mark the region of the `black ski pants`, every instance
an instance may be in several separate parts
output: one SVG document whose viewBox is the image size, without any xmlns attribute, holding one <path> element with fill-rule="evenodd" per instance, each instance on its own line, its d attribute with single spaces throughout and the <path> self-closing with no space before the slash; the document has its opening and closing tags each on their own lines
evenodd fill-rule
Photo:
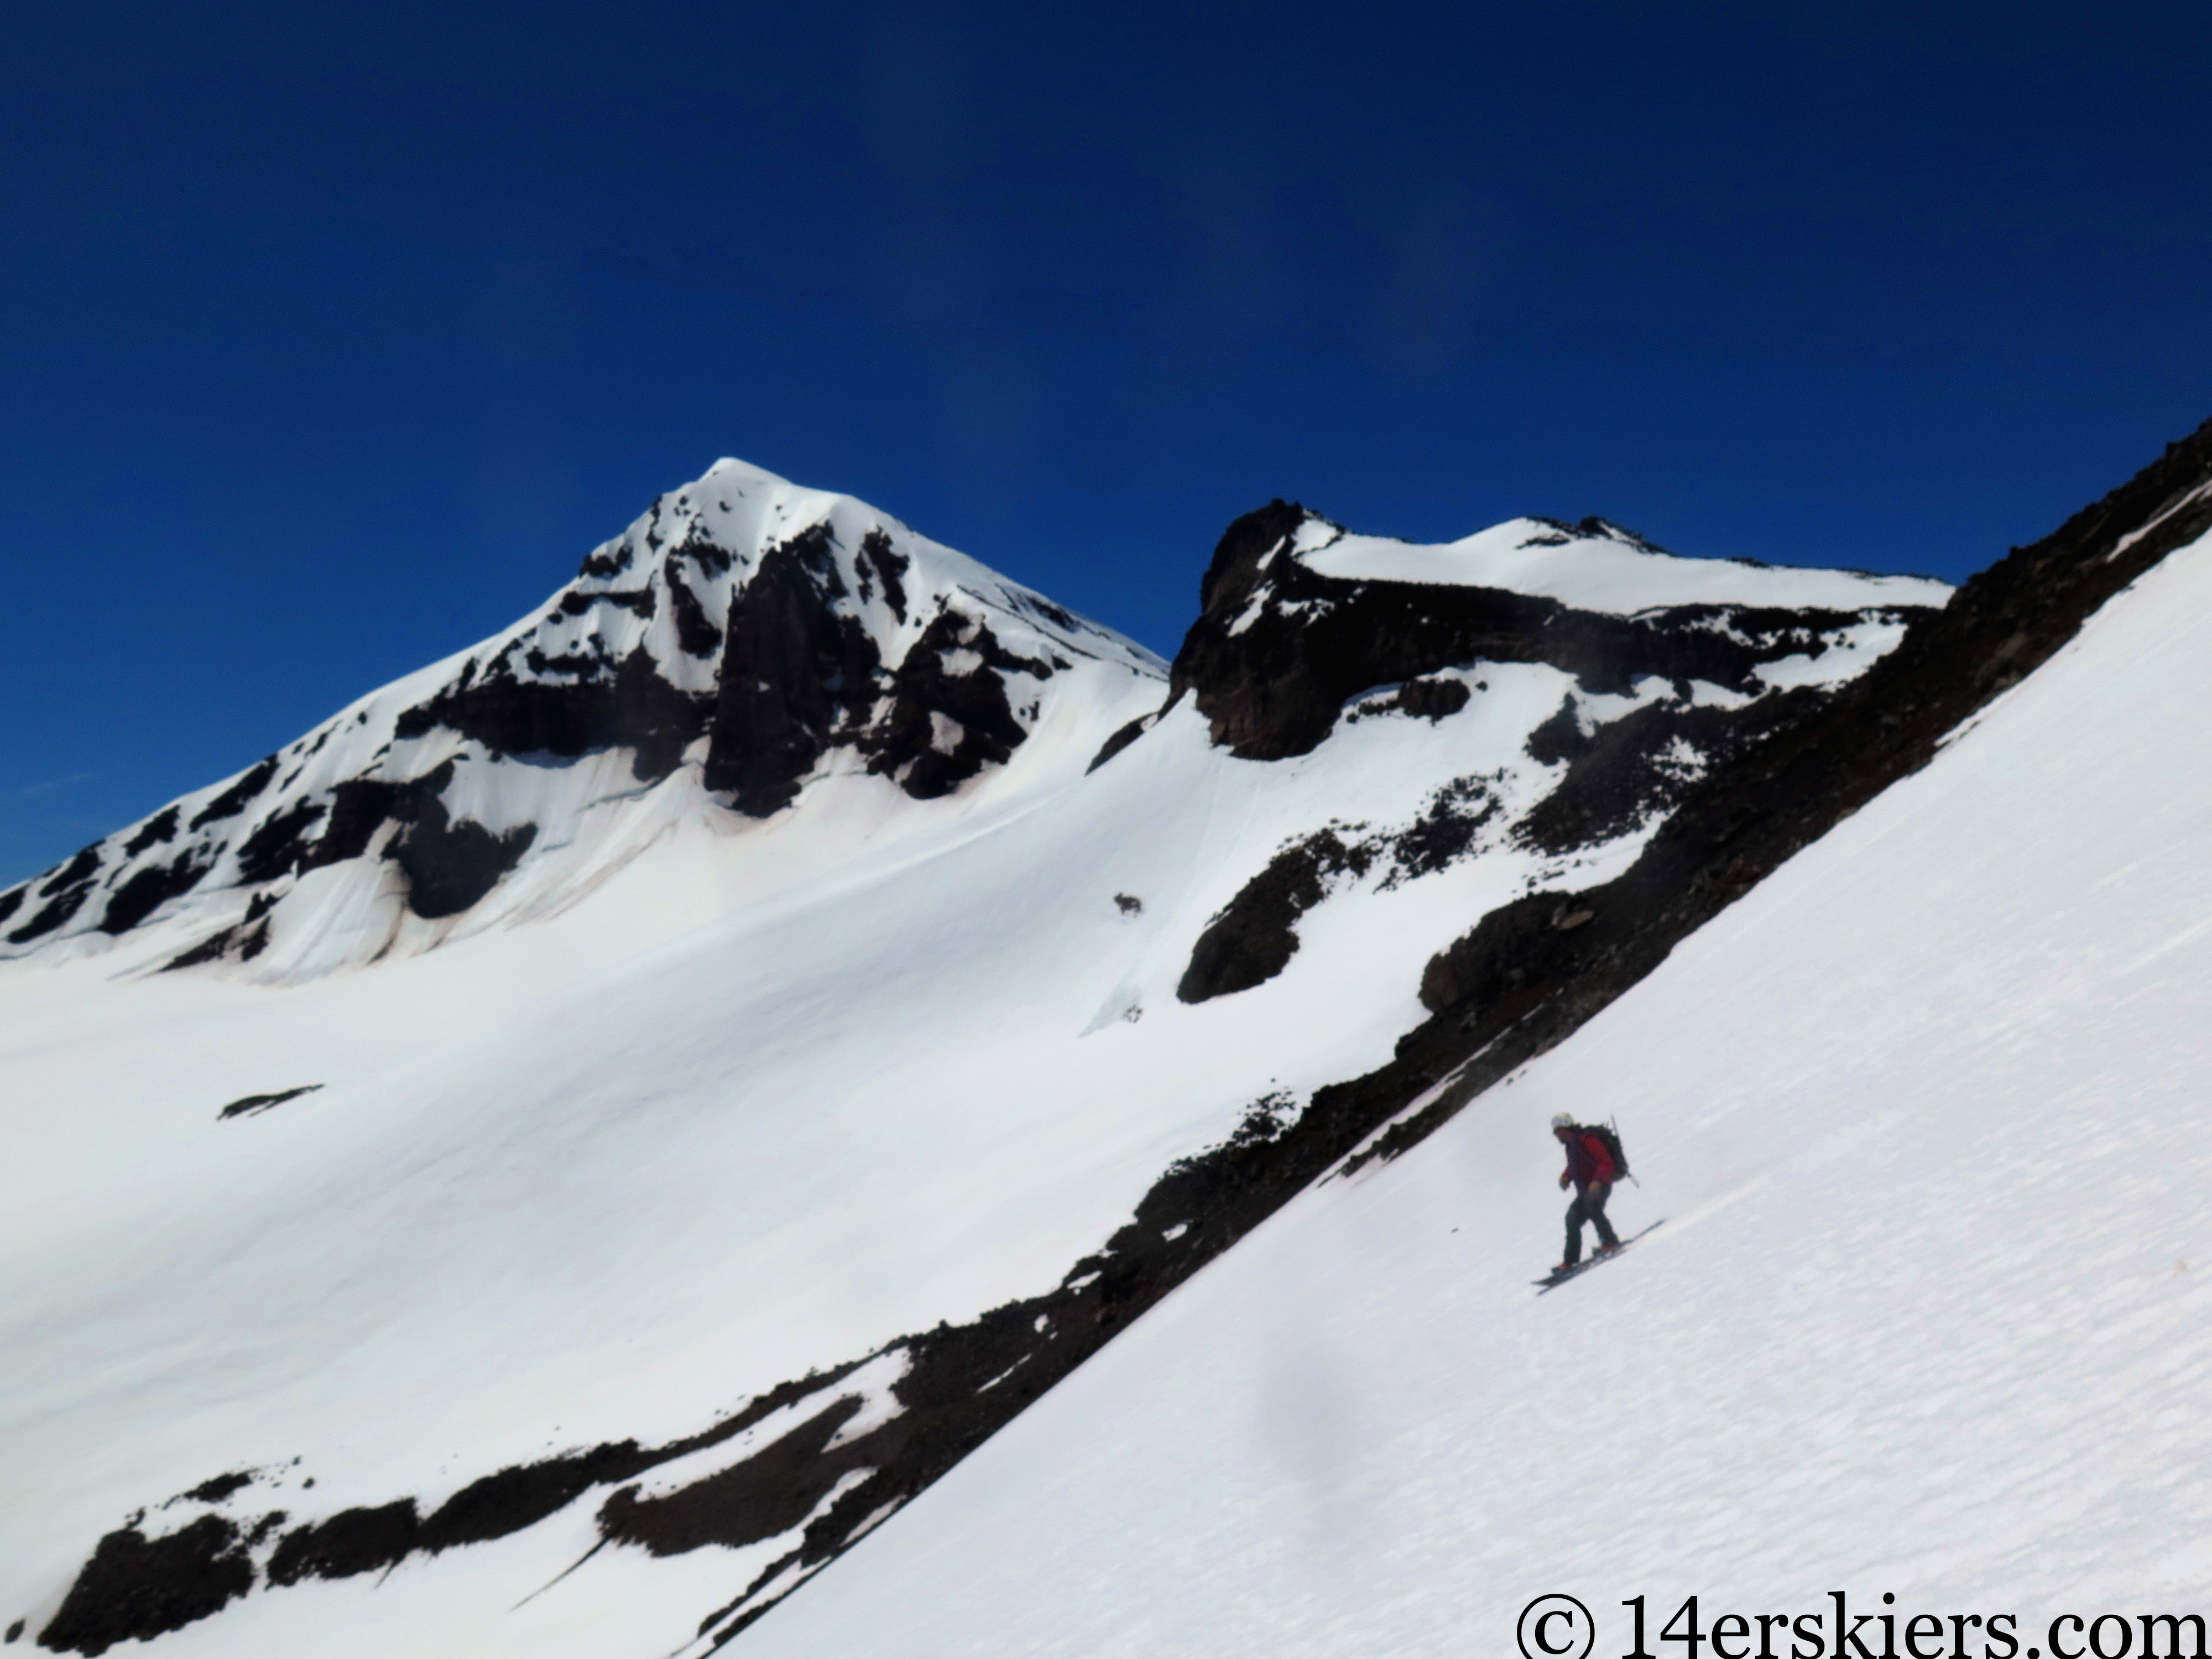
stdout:
<svg viewBox="0 0 2212 1659">
<path fill-rule="evenodd" d="M 1566 1213 L 1565 1264 L 1578 1263 L 1582 1254 L 1582 1229 L 1585 1221 L 1594 1224 L 1601 1247 L 1608 1249 L 1619 1246 L 1619 1240 L 1604 1212 L 1611 1190 L 1611 1183 L 1592 1182 L 1578 1190 Z"/>
</svg>

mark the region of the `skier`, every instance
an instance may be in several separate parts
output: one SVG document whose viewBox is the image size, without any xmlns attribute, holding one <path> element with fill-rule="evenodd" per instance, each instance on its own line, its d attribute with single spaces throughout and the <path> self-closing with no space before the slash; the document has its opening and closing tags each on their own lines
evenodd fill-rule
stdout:
<svg viewBox="0 0 2212 1659">
<path fill-rule="evenodd" d="M 1582 1227 L 1586 1221 L 1594 1224 L 1599 1241 L 1598 1255 L 1602 1256 L 1620 1249 L 1620 1243 L 1603 1211 L 1620 1172 L 1602 1137 L 1577 1124 L 1570 1115 L 1562 1113 L 1552 1119 L 1553 1132 L 1566 1151 L 1567 1164 L 1558 1182 L 1563 1190 L 1571 1183 L 1577 1194 L 1565 1214 L 1565 1254 L 1555 1272 L 1575 1267 L 1582 1259 Z"/>
</svg>

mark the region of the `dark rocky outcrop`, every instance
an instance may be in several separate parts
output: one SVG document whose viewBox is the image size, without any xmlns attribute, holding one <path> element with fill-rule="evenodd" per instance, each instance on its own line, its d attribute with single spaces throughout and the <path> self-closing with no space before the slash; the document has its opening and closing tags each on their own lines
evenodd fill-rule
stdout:
<svg viewBox="0 0 2212 1659">
<path fill-rule="evenodd" d="M 1346 844 L 1334 830 L 1323 830 L 1281 850 L 1200 933 L 1176 992 L 1181 1002 L 1195 1003 L 1255 987 L 1279 975 L 1299 946 L 1295 925 L 1298 918 L 1322 901 L 1328 878 L 1346 870 L 1364 876 L 1373 863 L 1371 848 Z"/>
<path fill-rule="evenodd" d="M 1746 750 L 1822 705 L 1827 693 L 1802 688 L 1768 695 L 1741 710 L 1674 702 L 1648 704 L 1583 736 L 1577 727 L 1565 736 L 1550 722 L 1532 738 L 1531 749 L 1540 760 L 1564 759 L 1570 763 L 1565 777 L 1516 829 L 1521 844 L 1560 854 L 1624 836 L 1676 805 L 1692 786 L 1714 765 Z"/>
<path fill-rule="evenodd" d="M 412 1549 L 420 1526 L 412 1498 L 381 1506 L 343 1511 L 323 1522 L 294 1530 L 282 1537 L 267 1565 L 270 1583 L 288 1586 L 306 1577 L 339 1578 L 383 1570 L 400 1561 Z"/>
<path fill-rule="evenodd" d="M 907 556 L 896 550 L 889 536 L 878 527 L 864 536 L 860 550 L 860 564 L 863 600 L 871 596 L 866 584 L 871 575 L 881 584 L 886 602 L 901 623 L 907 619 L 907 600 L 902 580 L 911 565 Z"/>
<path fill-rule="evenodd" d="M 218 1504 L 252 1484 L 253 1476 L 248 1472 L 234 1471 L 210 1478 L 180 1496 L 204 1504 Z"/>
<path fill-rule="evenodd" d="M 309 833 L 327 812 L 325 804 L 306 798 L 273 813 L 240 843 L 238 849 L 239 876 L 246 884 L 261 884 L 300 868 L 310 845 Z"/>
<path fill-rule="evenodd" d="M 507 1468 L 471 1482 L 447 1499 L 418 1528 L 413 1547 L 430 1553 L 504 1536 L 554 1514 L 592 1488 L 629 1480 L 653 1465 L 653 1454 L 641 1450 L 635 1441 L 627 1440 L 534 1463 Z"/>
<path fill-rule="evenodd" d="M 421 737 L 440 726 L 472 739 L 495 756 L 545 755 L 570 759 L 602 750 L 625 747 L 634 750 L 633 772 L 641 782 L 656 782 L 673 772 L 685 747 L 705 730 L 709 704 L 673 685 L 662 676 L 651 657 L 640 647 L 611 666 L 595 663 L 571 684 L 520 678 L 502 663 L 401 714 L 396 733 L 402 739 Z"/>
<path fill-rule="evenodd" d="M 1331 732 L 1347 700 L 1372 688 L 1415 681 L 1440 669 L 1478 662 L 1547 662 L 1573 674 L 1589 692 L 1623 694 L 1645 675 L 1750 691 L 1757 667 L 1783 656 L 1818 653 L 1823 635 L 1861 619 L 1861 613 L 1693 605 L 1630 617 L 1579 611 L 1552 599 L 1485 587 L 1342 579 L 1322 575 L 1291 554 L 1293 537 L 1314 517 L 1298 505 L 1278 501 L 1237 520 L 1221 539 L 1201 586 L 1201 612 L 1173 662 L 1170 699 L 1188 693 L 1208 721 L 1212 740 L 1243 759 L 1276 759 L 1309 752 Z M 1466 699 L 1439 686 L 1414 693 L 1439 717 Z"/>
<path fill-rule="evenodd" d="M 721 642 L 721 633 L 710 620 L 703 606 L 683 577 L 677 555 L 672 555 L 664 563 L 664 584 L 670 596 L 672 619 L 679 647 L 689 654 L 702 658 L 711 656 Z"/>
<path fill-rule="evenodd" d="M 162 971 L 172 971 L 204 965 L 222 960 L 244 937 L 243 929 L 234 927 L 222 929 L 192 945 L 165 963 Z"/>
<path fill-rule="evenodd" d="M 838 732 L 857 727 L 874 702 L 882 664 L 875 642 L 856 617 L 835 606 L 820 580 L 816 546 L 784 544 L 764 555 L 754 576 L 732 603 L 726 631 L 703 779 L 708 789 L 728 792 L 735 808 L 753 817 L 766 817 L 788 805 Z"/>
<path fill-rule="evenodd" d="M 1584 731 L 1576 699 L 1571 696 L 1564 699 L 1558 711 L 1532 731 L 1526 746 L 1529 757 L 1541 764 L 1550 765 L 1576 759 L 1589 751 L 1592 739 Z"/>
<path fill-rule="evenodd" d="M 6 936 L 9 943 L 24 944 L 54 932 L 71 920 L 88 901 L 102 863 L 100 842 L 86 847 L 63 865 L 11 890 L 0 902 L 0 921 L 9 917 L 32 897 L 46 899 L 27 921 Z"/>
<path fill-rule="evenodd" d="M 134 833 L 125 845 L 124 854 L 126 858 L 135 858 L 155 845 L 165 842 L 174 836 L 179 823 L 180 808 L 173 803 L 147 821 Z"/>
<path fill-rule="evenodd" d="M 1362 878 L 1379 871 L 1378 886 L 1385 890 L 1407 880 L 1437 872 L 1474 851 L 1480 832 L 1500 816 L 1492 775 L 1455 778 L 1435 792 L 1413 822 L 1401 829 L 1377 831 L 1366 825 L 1336 825 L 1291 843 L 1244 886 L 1200 934 L 1176 989 L 1179 1000 L 1191 1004 L 1256 987 L 1280 974 L 1299 947 L 1297 923 L 1322 900 L 1338 877 Z"/>
<path fill-rule="evenodd" d="M 1384 838 L 1379 845 L 1388 853 L 1391 868 L 1380 885 L 1386 890 L 1405 880 L 1438 872 L 1475 851 L 1479 834 L 1499 817 L 1501 810 L 1492 789 L 1497 777 L 1479 775 L 1459 778 L 1437 791 L 1411 825 Z"/>
<path fill-rule="evenodd" d="M 380 830 L 397 824 L 383 851 L 407 878 L 410 908 L 428 920 L 457 914 L 480 901 L 519 860 L 535 839 L 536 826 L 523 825 L 498 835 L 473 821 L 454 818 L 440 798 L 456 775 L 456 762 L 448 761 L 422 777 L 400 783 L 369 777 L 346 780 L 331 789 L 329 805 L 305 799 L 272 816 L 240 844 L 240 878 L 250 885 L 363 856 Z M 267 942 L 265 916 L 275 898 L 261 894 L 252 902 L 244 924 L 213 936 L 167 964 L 176 969 L 221 959 L 236 945 L 249 959 Z M 151 884 L 133 896 L 133 904 L 143 903 L 155 890 Z M 118 901 L 143 877 L 143 872 L 118 891 Z M 116 933 L 143 916 L 127 918 Z M 309 838 L 318 823 L 322 833 Z"/>
<path fill-rule="evenodd" d="M 1400 709 L 1412 717 L 1428 720 L 1432 725 L 1467 708 L 1474 695 L 1463 680 L 1421 678 L 1408 681 L 1393 696 L 1384 701 L 1382 708 Z"/>
<path fill-rule="evenodd" d="M 162 966 L 164 972 L 229 959 L 246 962 L 258 957 L 266 948 L 270 936 L 269 914 L 277 901 L 272 893 L 256 894 L 249 902 L 246 915 L 240 921 L 203 939 Z"/>
<path fill-rule="evenodd" d="M 192 889 L 212 866 L 212 860 L 197 859 L 188 852 L 167 865 L 149 866 L 137 870 L 114 888 L 99 926 L 101 931 L 117 935 L 135 927 L 165 902 Z"/>
<path fill-rule="evenodd" d="M 53 932 L 69 921 L 82 907 L 91 890 L 89 880 L 65 889 L 35 912 L 28 921 L 6 936 L 10 943 L 26 943 Z"/>
<path fill-rule="evenodd" d="M 1097 771 L 1152 728 L 1168 710 L 1164 708 L 1127 722 L 1110 734 L 1086 769 L 1086 774 Z"/>
<path fill-rule="evenodd" d="M 595 1488 L 615 1487 L 663 1463 L 725 1443 L 772 1413 L 835 1386 L 856 1369 L 857 1362 L 772 1389 L 702 1433 L 650 1449 L 627 1439 L 500 1470 L 465 1485 L 424 1518 L 414 1498 L 344 1510 L 291 1528 L 279 1538 L 268 1564 L 269 1583 L 291 1585 L 310 1577 L 339 1578 L 388 1568 L 414 1553 L 429 1554 L 503 1537 L 542 1521 Z M 49 1649 L 96 1653 L 102 1648 L 81 1643 L 122 1640 L 133 1608 L 158 1601 L 175 1616 L 164 1631 L 208 1615 L 253 1586 L 253 1571 L 247 1550 L 276 1533 L 289 1517 L 282 1510 L 264 1514 L 246 1534 L 229 1516 L 203 1516 L 171 1539 L 147 1547 L 136 1518 L 102 1539 L 70 1593 L 63 1613 L 39 1638 Z M 252 1476 L 232 1474 L 214 1478 L 175 1499 L 221 1504 L 251 1483 Z M 651 1505 L 635 1504 L 634 1492 L 617 1512 L 652 1516 Z"/>
<path fill-rule="evenodd" d="M 497 835 L 473 821 L 454 818 L 440 798 L 453 779 L 457 763 L 450 760 L 421 778 L 400 783 L 368 778 L 346 781 L 334 788 L 328 824 L 319 839 L 298 853 L 297 866 L 305 871 L 362 856 L 378 831 L 392 823 L 401 826 L 384 851 L 408 878 L 410 908 L 426 920 L 455 915 L 480 901 L 519 860 L 535 839 L 536 826 L 526 824 Z"/>
<path fill-rule="evenodd" d="M 236 1526 L 222 1516 L 202 1516 L 176 1533 L 150 1540 L 133 1524 L 106 1535 L 82 1570 L 59 1609 L 37 1638 L 40 1646 L 96 1656 L 125 1640 L 149 1640 L 210 1615 L 253 1589 L 254 1571 Z"/>
<path fill-rule="evenodd" d="M 53 896 L 64 890 L 81 886 L 90 881 L 101 866 L 100 844 L 94 843 L 82 849 L 63 866 L 47 874 L 37 890 L 41 896 Z"/>
<path fill-rule="evenodd" d="M 528 823 L 497 835 L 472 821 L 454 819 L 434 793 L 421 800 L 405 831 L 395 841 L 393 860 L 409 880 L 409 908 L 423 919 L 440 919 L 465 911 L 483 898 L 518 862 L 535 840 L 537 827 Z"/>
<path fill-rule="evenodd" d="M 301 852 L 297 868 L 307 871 L 360 857 L 366 852 L 375 834 L 394 817 L 397 803 L 410 795 L 410 786 L 367 777 L 347 780 L 334 787 L 327 822 L 320 836 Z M 452 775 L 448 767 L 436 774 L 441 789 Z"/>
<path fill-rule="evenodd" d="M 321 1084 L 298 1086 L 269 1094 L 250 1095 L 228 1103 L 219 1111 L 218 1121 L 257 1115 L 321 1088 Z M 222 1493 L 214 1498 L 205 1498 L 204 1489 L 196 1488 L 190 1495 L 209 1502 L 219 1501 Z M 251 1477 L 236 1477 L 241 1485 Z M 234 1477 L 221 1477 L 227 1480 Z"/>
<path fill-rule="evenodd" d="M 1006 650 L 986 623 L 945 601 L 896 666 L 887 668 L 873 637 L 849 605 L 825 535 L 811 533 L 770 550 L 732 605 L 711 720 L 703 781 L 750 816 L 765 817 L 787 805 L 832 747 L 849 744 L 877 774 L 892 776 L 915 799 L 935 799 L 1010 757 L 1028 735 L 1006 696 L 1006 673 L 1048 677 L 1054 665 Z M 864 599 L 879 583 L 886 603 L 904 617 L 906 561 L 878 530 L 864 538 L 857 566 Z"/>
<path fill-rule="evenodd" d="M 1027 736 L 1006 696 L 1006 673 L 1023 673 L 1043 680 L 1054 671 L 1049 663 L 1021 656 L 1006 648 L 985 623 L 947 606 L 938 612 L 890 678 L 890 709 L 863 742 L 870 771 L 896 776 L 909 796 L 921 799 L 939 799 L 990 765 L 1006 763 Z M 948 656 L 974 659 L 958 670 L 947 665 Z"/>
<path fill-rule="evenodd" d="M 1432 1012 L 1447 1008 L 1501 1006 L 1517 997 L 1533 981 L 1552 976 L 1559 963 L 1579 951 L 1582 943 L 1569 937 L 1596 919 L 1601 901 L 1589 895 L 1544 892 L 1522 896 L 1487 913 L 1469 933 L 1433 957 L 1425 968 L 1421 983 L 1421 1003 Z"/>
<path fill-rule="evenodd" d="M 189 828 L 197 830 L 210 823 L 236 816 L 274 780 L 280 763 L 279 756 L 270 754 L 207 803 L 191 819 Z"/>
<path fill-rule="evenodd" d="M 848 1395 L 837 1400 L 750 1457 L 669 1494 L 641 1500 L 633 1487 L 617 1491 L 599 1511 L 600 1531 L 614 1541 L 641 1545 L 657 1556 L 684 1553 L 709 1544 L 738 1549 L 797 1528 L 843 1476 L 855 1467 L 868 1467 L 872 1450 L 864 1437 L 833 1451 L 829 1443 L 861 1408 L 861 1399 Z"/>
</svg>

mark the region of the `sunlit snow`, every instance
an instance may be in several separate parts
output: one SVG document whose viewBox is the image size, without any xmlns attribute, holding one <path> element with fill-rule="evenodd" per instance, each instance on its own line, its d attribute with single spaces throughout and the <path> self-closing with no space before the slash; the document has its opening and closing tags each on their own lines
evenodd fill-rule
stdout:
<svg viewBox="0 0 2212 1659">
<path fill-rule="evenodd" d="M 1423 544 L 1346 532 L 1316 520 L 1302 534 L 1297 556 L 1315 571 L 1334 577 L 1484 586 L 1554 599 L 1580 609 L 1629 615 L 1656 607 L 1698 604 L 1849 609 L 1880 605 L 1941 605 L 1949 593 L 1947 586 L 1933 580 L 1720 560 L 1685 558 L 1650 547 L 1609 526 L 1592 530 L 1521 518 L 1448 544 Z"/>
</svg>

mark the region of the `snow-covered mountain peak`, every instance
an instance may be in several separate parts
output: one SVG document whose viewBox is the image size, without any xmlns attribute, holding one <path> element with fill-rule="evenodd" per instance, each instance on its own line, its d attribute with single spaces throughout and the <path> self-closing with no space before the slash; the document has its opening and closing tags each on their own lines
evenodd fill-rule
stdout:
<svg viewBox="0 0 2212 1659">
<path fill-rule="evenodd" d="M 741 459 L 724 457 L 692 483 L 665 493 L 623 533 L 586 556 L 579 582 L 618 587 L 624 572 L 648 573 L 655 561 L 669 551 L 710 547 L 725 555 L 740 587 L 769 550 L 817 537 L 844 550 L 835 562 L 845 576 L 860 574 L 861 602 L 871 597 L 865 590 L 882 582 L 880 561 L 902 574 L 911 561 L 919 573 L 912 585 L 932 591 L 970 587 L 980 597 L 1018 606 L 1040 598 L 964 555 L 920 535 L 896 520 L 850 495 L 805 487 Z M 814 566 L 835 596 L 836 583 L 818 558 Z M 892 584 L 893 610 L 902 609 L 901 584 Z M 872 538 L 889 553 L 865 552 Z M 852 554 L 866 553 L 858 568 Z"/>
<path fill-rule="evenodd" d="M 811 792 L 856 788 L 921 803 L 982 787 L 1048 723 L 1074 733 L 1047 769 L 1070 769 L 1128 692 L 1156 683 L 1165 666 L 1148 652 L 849 496 L 806 489 L 743 462 L 724 459 L 693 483 L 665 494 L 535 611 L 492 639 L 376 691 L 246 772 L 186 797 L 0 897 L 0 953 L 110 951 L 128 934 L 127 965 L 252 964 L 255 977 L 284 980 L 431 947 L 454 933 L 556 911 L 683 821 L 727 830 L 782 815 Z"/>
</svg>

